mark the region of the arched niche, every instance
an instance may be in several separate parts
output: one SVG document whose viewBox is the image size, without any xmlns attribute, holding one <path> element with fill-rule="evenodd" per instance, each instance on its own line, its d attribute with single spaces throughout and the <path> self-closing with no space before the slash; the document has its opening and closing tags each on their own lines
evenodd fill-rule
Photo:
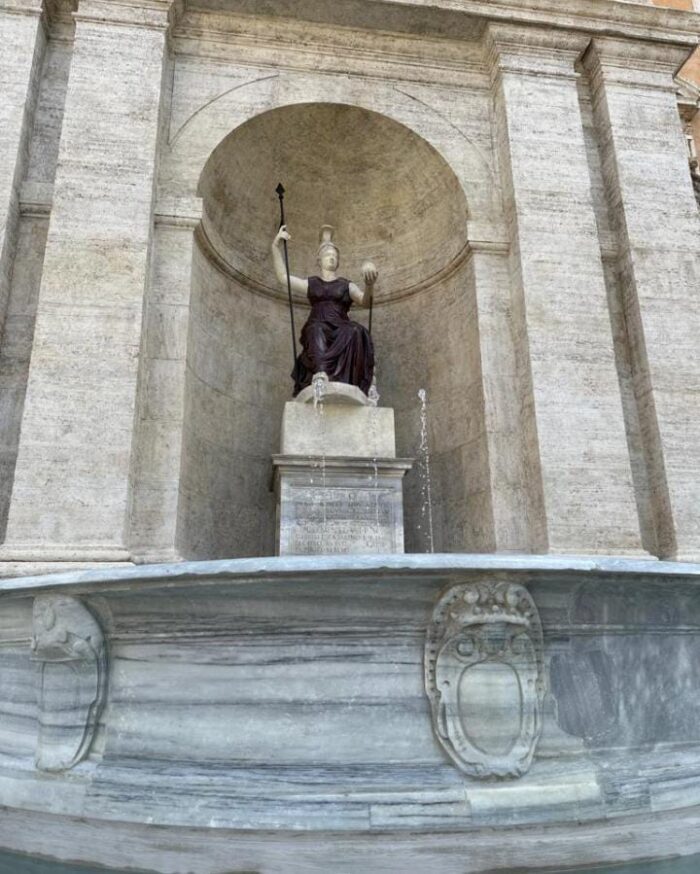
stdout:
<svg viewBox="0 0 700 874">
<path fill-rule="evenodd" d="M 320 224 L 334 224 L 341 251 L 341 273 L 358 281 L 360 262 L 369 257 L 377 263 L 381 274 L 373 322 L 381 403 L 395 407 L 399 455 L 419 456 L 421 429 L 420 388 L 427 389 L 434 549 L 448 551 L 481 549 L 469 498 L 488 491 L 475 297 L 468 259 L 467 202 L 458 177 L 437 150 L 408 127 L 379 113 L 346 104 L 321 102 L 287 106 L 261 113 L 229 133 L 212 152 L 201 173 L 197 191 L 204 204 L 193 259 L 179 518 L 180 551 L 190 558 L 208 558 L 272 553 L 274 538 L 274 506 L 270 489 L 271 455 L 278 451 L 283 404 L 291 398 L 291 337 L 286 292 L 274 283 L 269 248 L 278 224 L 277 181 L 285 182 L 288 223 L 294 239 L 290 249 L 292 271 L 300 275 L 313 274 Z M 429 547 L 422 466 L 405 481 L 406 549 L 421 552 Z M 308 311 L 303 300 L 294 301 L 297 336 Z M 353 318 L 367 322 L 367 311 L 354 309 Z"/>
<path fill-rule="evenodd" d="M 199 83 L 189 99 L 183 94 L 175 101 L 168 140 L 159 160 L 159 193 L 163 198 L 189 198 L 194 195 L 210 156 L 227 137 L 247 123 L 273 110 L 300 105 L 328 103 L 360 108 L 377 113 L 406 127 L 436 150 L 453 171 L 465 193 L 472 218 L 477 222 L 479 240 L 501 240 L 505 231 L 502 210 L 502 195 L 488 137 L 483 130 L 480 137 L 474 137 L 458 116 L 453 118 L 455 94 L 415 83 L 397 83 L 326 73 L 322 75 L 291 70 L 263 71 L 250 68 L 241 68 L 227 77 L 227 85 L 203 101 Z M 481 112 L 488 113 L 487 98 Z"/>
</svg>

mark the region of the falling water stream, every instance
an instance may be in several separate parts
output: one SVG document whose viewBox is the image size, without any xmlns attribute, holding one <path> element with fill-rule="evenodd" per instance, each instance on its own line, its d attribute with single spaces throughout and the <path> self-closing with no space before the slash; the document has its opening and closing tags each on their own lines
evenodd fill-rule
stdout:
<svg viewBox="0 0 700 874">
<path fill-rule="evenodd" d="M 375 520 L 376 525 L 375 530 L 377 537 L 380 530 L 380 500 L 378 484 L 379 429 L 378 416 L 378 409 L 379 393 L 374 381 L 369 389 L 368 396 L 370 403 L 370 444 L 372 453 L 373 481 Z"/>
<path fill-rule="evenodd" d="M 313 379 L 313 402 L 317 415 L 321 449 L 319 464 L 321 476 L 321 504 L 322 522 L 320 539 L 323 553 L 325 550 L 327 530 L 326 477 L 326 447 L 325 410 L 324 399 L 327 379 L 323 376 L 317 374 Z"/>
<path fill-rule="evenodd" d="M 420 416 L 420 439 L 419 452 L 420 456 L 421 498 L 421 522 L 418 528 L 427 534 L 428 552 L 434 553 L 433 515 L 432 508 L 432 489 L 430 465 L 430 457 L 428 441 L 427 394 L 426 389 L 420 388 L 417 393 L 421 403 Z"/>
</svg>

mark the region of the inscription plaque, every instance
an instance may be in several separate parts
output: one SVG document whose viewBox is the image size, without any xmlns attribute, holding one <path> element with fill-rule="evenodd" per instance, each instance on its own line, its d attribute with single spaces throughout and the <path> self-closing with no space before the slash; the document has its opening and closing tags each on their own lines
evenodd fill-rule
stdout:
<svg viewBox="0 0 700 874">
<path fill-rule="evenodd" d="M 274 462 L 276 470 L 278 503 L 278 554 L 283 555 L 382 553 L 404 552 L 403 532 L 402 479 L 411 462 L 401 459 L 381 459 L 376 462 L 376 483 L 374 459 L 329 458 L 325 460 L 324 470 L 320 471 L 314 460 L 285 456 L 276 456 Z"/>
<path fill-rule="evenodd" d="M 396 552 L 396 526 L 402 520 L 397 520 L 394 490 L 381 487 L 371 488 L 319 485 L 313 483 L 307 486 L 289 485 L 287 493 L 291 513 L 286 514 L 286 520 L 289 524 L 285 547 L 290 554 L 330 554 L 368 552 Z"/>
</svg>

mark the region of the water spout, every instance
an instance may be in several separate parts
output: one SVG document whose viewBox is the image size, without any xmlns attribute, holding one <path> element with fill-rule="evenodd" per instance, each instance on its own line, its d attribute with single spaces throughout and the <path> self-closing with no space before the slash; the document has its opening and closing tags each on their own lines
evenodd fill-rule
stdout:
<svg viewBox="0 0 700 874">
<path fill-rule="evenodd" d="M 322 372 L 317 372 L 312 379 L 313 399 L 314 409 L 318 408 L 319 404 L 322 404 L 325 395 L 327 391 L 327 387 L 329 379 L 326 373 Z"/>
</svg>

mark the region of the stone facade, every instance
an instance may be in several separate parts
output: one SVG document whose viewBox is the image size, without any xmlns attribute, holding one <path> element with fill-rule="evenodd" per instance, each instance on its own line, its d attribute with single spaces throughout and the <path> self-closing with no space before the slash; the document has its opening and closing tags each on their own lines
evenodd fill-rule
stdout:
<svg viewBox="0 0 700 874">
<path fill-rule="evenodd" d="M 693 559 L 700 557 L 697 358 L 698 218 L 673 76 L 697 43 L 698 17 L 692 12 L 599 0 L 552 8 L 535 0 L 492 11 L 477 2 L 333 5 L 271 4 L 262 15 L 245 0 L 227 6 L 91 0 L 42 8 L 18 0 L 2 8 L 7 82 L 0 173 L 0 275 L 3 322 L 0 510 L 5 574 L 73 564 L 265 555 L 274 549 L 270 459 L 278 443 L 281 409 L 289 393 L 289 336 L 284 300 L 273 287 L 267 249 L 275 223 L 274 186 L 281 177 L 287 186 L 293 269 L 309 272 L 319 223 L 335 223 L 351 277 L 367 256 L 377 260 L 381 276 L 374 318 L 382 401 L 395 408 L 399 456 L 415 457 L 420 435 L 417 389 L 427 390 L 437 551 L 601 554 Z M 418 531 L 419 483 L 406 480 L 406 549 L 424 549 Z"/>
<path fill-rule="evenodd" d="M 0 0 L 0 576 L 0 847 L 52 857 L 166 871 L 288 873 L 291 857 L 298 870 L 462 874 L 512 866 L 541 868 L 700 852 L 700 682 L 700 219 L 688 160 L 698 117 L 694 74 L 700 17 L 685 0 L 267 0 Z M 312 274 L 320 224 L 334 225 L 344 274 L 356 281 L 367 258 L 380 268 L 373 318 L 380 408 L 328 423 L 339 451 L 329 465 L 321 426 L 282 420 L 292 389 L 288 301 L 275 285 L 270 258 L 280 180 L 284 183 L 293 273 Z M 356 509 L 359 537 L 332 550 L 381 555 L 274 556 L 276 497 L 288 531 L 315 522 L 317 482 L 298 498 L 283 491 L 310 467 L 343 493 L 340 510 Z M 307 301 L 294 299 L 296 325 L 304 323 Z"/>
</svg>

